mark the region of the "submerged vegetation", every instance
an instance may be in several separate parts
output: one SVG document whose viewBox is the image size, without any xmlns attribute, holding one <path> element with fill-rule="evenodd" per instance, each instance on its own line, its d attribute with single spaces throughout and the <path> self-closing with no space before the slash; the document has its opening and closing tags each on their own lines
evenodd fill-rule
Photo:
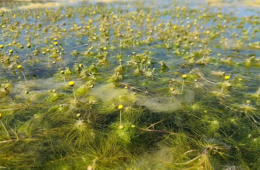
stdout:
<svg viewBox="0 0 260 170">
<path fill-rule="evenodd" d="M 197 8 L 192 4 L 185 4 L 174 0 L 156 1 L 140 1 L 101 3 L 82 2 L 50 7 L 25 9 L 15 6 L 7 10 L 0 10 L 0 72 L 0 169 L 78 169 L 99 170 L 114 169 L 141 170 L 145 169 L 172 170 L 192 170 L 199 169 L 203 170 L 224 169 L 234 170 L 259 169 L 260 165 L 260 64 L 259 19 L 258 12 L 250 8 L 250 15 L 246 15 L 247 8 L 238 15 L 233 9 L 213 6 L 205 3 L 203 8 Z"/>
</svg>

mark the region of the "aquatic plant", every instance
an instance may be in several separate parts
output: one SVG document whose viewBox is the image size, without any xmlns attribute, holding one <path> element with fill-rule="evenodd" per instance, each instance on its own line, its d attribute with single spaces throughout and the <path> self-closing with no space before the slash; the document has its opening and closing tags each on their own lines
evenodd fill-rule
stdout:
<svg viewBox="0 0 260 170">
<path fill-rule="evenodd" d="M 260 169 L 259 109 L 260 102 L 259 71 L 259 21 L 256 10 L 246 5 L 242 8 L 237 4 L 250 4 L 246 1 L 217 2 L 210 0 L 205 2 L 165 0 L 161 1 L 117 1 L 43 2 L 5 2 L 0 9 L 0 72 L 0 169 L 86 169 L 90 170 L 131 169 L 191 169 L 202 169 L 206 170 L 221 169 Z"/>
</svg>

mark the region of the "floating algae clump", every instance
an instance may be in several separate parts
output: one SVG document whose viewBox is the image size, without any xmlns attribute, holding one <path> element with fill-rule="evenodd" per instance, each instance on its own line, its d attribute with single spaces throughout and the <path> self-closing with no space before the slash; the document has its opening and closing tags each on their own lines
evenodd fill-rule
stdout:
<svg viewBox="0 0 260 170">
<path fill-rule="evenodd" d="M 122 100 L 124 102 L 130 102 L 134 103 L 136 100 L 136 96 L 128 91 L 127 89 L 120 88 L 116 88 L 114 84 L 111 83 L 102 85 L 96 87 L 91 90 L 90 94 L 102 101 L 105 102 L 106 102 L 110 101 L 114 99 L 118 100 Z"/>
<path fill-rule="evenodd" d="M 106 170 L 136 169 L 179 170 L 247 169 L 258 170 L 260 166 L 260 140 L 259 136 L 260 126 L 260 104 L 259 73 L 260 65 L 259 20 L 258 13 L 253 4 L 245 0 L 233 1 L 219 1 L 211 0 L 189 1 L 164 0 L 160 1 L 144 0 L 136 1 L 84 1 L 57 1 L 50 2 L 36 1 L 10 1 L 0 2 L 0 162 L 0 169 L 73 169 Z"/>
<path fill-rule="evenodd" d="M 160 96 L 156 97 L 152 96 L 146 96 L 138 95 L 137 105 L 145 106 L 145 107 L 154 112 L 172 112 L 182 108 L 184 104 L 188 104 L 192 102 L 194 99 L 194 92 L 192 91 L 186 91 L 186 93 L 182 96 Z"/>
</svg>

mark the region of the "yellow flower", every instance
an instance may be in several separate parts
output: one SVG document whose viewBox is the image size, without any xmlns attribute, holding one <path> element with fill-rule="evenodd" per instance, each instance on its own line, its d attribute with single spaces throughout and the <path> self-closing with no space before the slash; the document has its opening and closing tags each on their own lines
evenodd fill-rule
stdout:
<svg viewBox="0 0 260 170">
<path fill-rule="evenodd" d="M 0 44 L 0 48 L 3 48 L 5 46 L 1 45 Z"/>
<path fill-rule="evenodd" d="M 87 170 L 93 170 L 93 166 L 89 165 L 91 166 L 88 166 Z"/>
<path fill-rule="evenodd" d="M 0 120 L 2 118 L 2 114 L 0 112 Z"/>
<path fill-rule="evenodd" d="M 122 110 L 123 109 L 123 105 L 120 104 L 118 107 L 119 110 Z"/>
<path fill-rule="evenodd" d="M 225 80 L 229 80 L 230 78 L 231 77 L 226 75 L 224 78 Z"/>
<path fill-rule="evenodd" d="M 187 74 L 183 74 L 182 77 L 184 79 L 188 78 L 187 77 Z"/>
<path fill-rule="evenodd" d="M 174 91 L 174 88 L 172 87 L 171 86 L 170 91 Z"/>
<path fill-rule="evenodd" d="M 54 42 L 54 45 L 58 45 L 58 42 Z"/>
<path fill-rule="evenodd" d="M 120 124 L 119 129 L 123 129 L 123 125 L 121 125 Z"/>
<path fill-rule="evenodd" d="M 22 69 L 22 65 L 18 65 L 17 67 L 18 69 Z"/>
<path fill-rule="evenodd" d="M 74 86 L 74 81 L 71 81 L 67 84 L 72 87 Z"/>
<path fill-rule="evenodd" d="M 104 47 L 103 50 L 106 51 L 107 49 L 107 47 Z"/>
</svg>

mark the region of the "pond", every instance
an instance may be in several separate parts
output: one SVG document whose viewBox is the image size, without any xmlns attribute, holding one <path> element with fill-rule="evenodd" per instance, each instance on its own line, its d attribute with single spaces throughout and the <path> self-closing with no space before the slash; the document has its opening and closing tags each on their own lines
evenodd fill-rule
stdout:
<svg viewBox="0 0 260 170">
<path fill-rule="evenodd" d="M 197 1 L 181 0 L 145 1 L 112 1 L 108 0 L 86 1 L 82 0 L 61 1 L 5 1 L 0 3 L 0 158 L 0 169 L 49 169 L 126 170 L 152 169 L 161 170 L 193 170 L 197 169 L 210 170 L 216 169 L 229 170 L 259 169 L 260 165 L 260 127 L 260 72 L 259 9 L 260 1 L 251 2 L 246 0 L 228 1 L 203 0 Z"/>
</svg>

